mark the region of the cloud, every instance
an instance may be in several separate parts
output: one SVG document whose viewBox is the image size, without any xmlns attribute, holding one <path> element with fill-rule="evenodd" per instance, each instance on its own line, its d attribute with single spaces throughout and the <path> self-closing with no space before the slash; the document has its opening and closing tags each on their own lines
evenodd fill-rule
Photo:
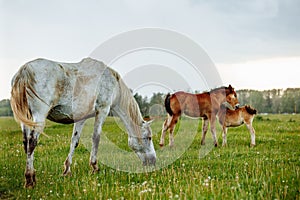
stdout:
<svg viewBox="0 0 300 200">
<path fill-rule="evenodd" d="M 289 56 L 298 56 L 300 51 L 300 0 L 246 0 L 242 1 L 230 0 L 226 1 L 218 0 L 180 0 L 176 1 L 168 0 L 163 1 L 155 0 L 148 1 L 124 0 L 106 1 L 102 0 L 80 1 L 63 0 L 43 1 L 33 0 L 19 1 L 0 1 L 0 49 L 1 69 L 10 74 L 26 62 L 37 57 L 44 57 L 55 60 L 69 62 L 78 61 L 89 55 L 94 48 L 111 37 L 122 32 L 144 27 L 159 27 L 174 30 L 186 35 L 206 49 L 209 56 L 218 63 L 227 63 L 242 62 L 250 60 Z"/>
</svg>

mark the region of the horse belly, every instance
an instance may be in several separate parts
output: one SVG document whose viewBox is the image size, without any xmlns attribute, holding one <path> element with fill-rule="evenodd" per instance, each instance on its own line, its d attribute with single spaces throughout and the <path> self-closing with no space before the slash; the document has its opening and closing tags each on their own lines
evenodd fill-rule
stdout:
<svg viewBox="0 0 300 200">
<path fill-rule="evenodd" d="M 74 119 L 71 111 L 72 110 L 71 106 L 64 106 L 58 105 L 54 107 L 49 111 L 47 118 L 52 121 L 59 123 L 67 124 L 74 123 Z"/>
<path fill-rule="evenodd" d="M 55 122 L 65 124 L 70 124 L 79 121 L 83 119 L 89 118 L 94 116 L 94 112 L 90 111 L 91 112 L 81 113 L 76 112 L 72 106 L 64 105 L 58 105 L 54 107 L 49 111 L 47 118 L 48 119 Z"/>
<path fill-rule="evenodd" d="M 225 123 L 226 127 L 237 127 L 243 124 L 243 120 L 234 118 L 229 119 L 227 116 L 226 119 Z"/>
</svg>

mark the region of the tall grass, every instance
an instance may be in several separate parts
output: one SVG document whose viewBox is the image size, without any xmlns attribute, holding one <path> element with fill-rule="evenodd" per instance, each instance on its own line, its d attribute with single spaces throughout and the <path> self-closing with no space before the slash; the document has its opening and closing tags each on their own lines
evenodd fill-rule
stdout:
<svg viewBox="0 0 300 200">
<path fill-rule="evenodd" d="M 250 135 L 246 127 L 230 128 L 228 132 L 228 147 L 213 148 L 206 156 L 200 158 L 199 153 L 201 148 L 200 144 L 201 134 L 201 124 L 196 120 L 191 121 L 183 118 L 175 139 L 177 145 L 183 139 L 181 133 L 194 137 L 190 146 L 176 161 L 156 171 L 143 173 L 134 173 L 118 171 L 100 163 L 100 173 L 91 175 L 91 170 L 88 165 L 89 157 L 89 150 L 82 142 L 75 151 L 72 168 L 72 176 L 68 177 L 61 176 L 63 169 L 63 163 L 68 153 L 72 129 L 72 125 L 64 125 L 48 122 L 45 132 L 49 137 L 41 135 L 35 153 L 35 167 L 37 174 L 37 186 L 33 189 L 23 189 L 24 180 L 25 158 L 22 141 L 22 134 L 18 126 L 12 118 L 0 118 L 0 199 L 7 199 L 300 199 L 300 115 L 267 115 L 265 116 L 257 116 L 254 122 L 254 127 L 256 131 L 256 147 L 250 148 Z M 127 145 L 127 135 L 113 118 L 108 118 L 103 128 L 103 135 L 122 149 L 130 151 Z M 160 152 L 158 145 L 162 120 L 156 120 L 152 126 L 154 137 L 155 148 Z M 218 127 L 219 142 L 221 145 L 220 127 Z M 189 123 L 186 128 L 183 123 Z M 164 150 L 169 150 L 167 146 Z"/>
</svg>

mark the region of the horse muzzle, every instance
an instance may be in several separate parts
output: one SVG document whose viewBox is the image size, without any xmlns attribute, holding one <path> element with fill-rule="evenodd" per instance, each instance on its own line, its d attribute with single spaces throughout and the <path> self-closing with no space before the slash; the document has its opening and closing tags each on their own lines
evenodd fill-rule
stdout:
<svg viewBox="0 0 300 200">
<path fill-rule="evenodd" d="M 156 155 L 154 154 L 145 154 L 145 159 L 143 161 L 143 165 L 146 166 L 155 166 L 156 162 Z"/>
</svg>

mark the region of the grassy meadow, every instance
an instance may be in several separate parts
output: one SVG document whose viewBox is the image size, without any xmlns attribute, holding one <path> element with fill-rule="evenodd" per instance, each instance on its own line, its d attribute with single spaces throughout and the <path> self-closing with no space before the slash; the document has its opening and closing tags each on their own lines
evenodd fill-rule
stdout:
<svg viewBox="0 0 300 200">
<path fill-rule="evenodd" d="M 152 124 L 153 140 L 157 153 L 158 165 L 157 170 L 142 173 L 126 172 L 110 167 L 99 162 L 100 170 L 98 174 L 92 174 L 89 165 L 89 147 L 85 142 L 90 140 L 88 135 L 82 135 L 82 140 L 74 153 L 72 168 L 72 176 L 62 177 L 63 163 L 69 151 L 72 128 L 72 125 L 64 125 L 48 122 L 43 135 L 40 136 L 38 145 L 35 151 L 35 167 L 37 174 L 37 184 L 34 189 L 24 189 L 25 154 L 23 149 L 22 136 L 21 130 L 13 118 L 0 118 L 0 199 L 300 199 L 300 115 L 258 115 L 253 122 L 256 133 L 256 147 L 250 148 L 250 135 L 245 125 L 237 128 L 229 128 L 227 139 L 228 147 L 209 148 L 211 144 L 211 132 L 207 133 L 207 141 L 205 146 L 200 146 L 201 132 L 201 121 L 183 118 L 177 128 L 177 134 L 175 138 L 175 148 L 179 149 L 182 143 L 191 145 L 182 153 L 168 147 L 160 149 L 159 144 L 160 132 L 163 119 L 158 119 Z M 127 145 L 127 135 L 117 120 L 109 117 L 104 124 L 102 136 L 112 142 L 125 151 L 130 151 Z M 99 151 L 99 159 L 109 159 L 117 163 L 125 160 L 111 154 L 105 155 Z M 219 144 L 222 144 L 221 130 L 218 124 L 218 134 Z M 210 149 L 205 154 L 201 154 L 201 149 Z M 164 163 L 169 157 L 173 159 L 168 163 Z M 177 155 L 172 157 L 172 152 Z M 165 143 L 168 144 L 168 136 Z M 187 137 L 189 141 L 184 142 Z"/>
</svg>

